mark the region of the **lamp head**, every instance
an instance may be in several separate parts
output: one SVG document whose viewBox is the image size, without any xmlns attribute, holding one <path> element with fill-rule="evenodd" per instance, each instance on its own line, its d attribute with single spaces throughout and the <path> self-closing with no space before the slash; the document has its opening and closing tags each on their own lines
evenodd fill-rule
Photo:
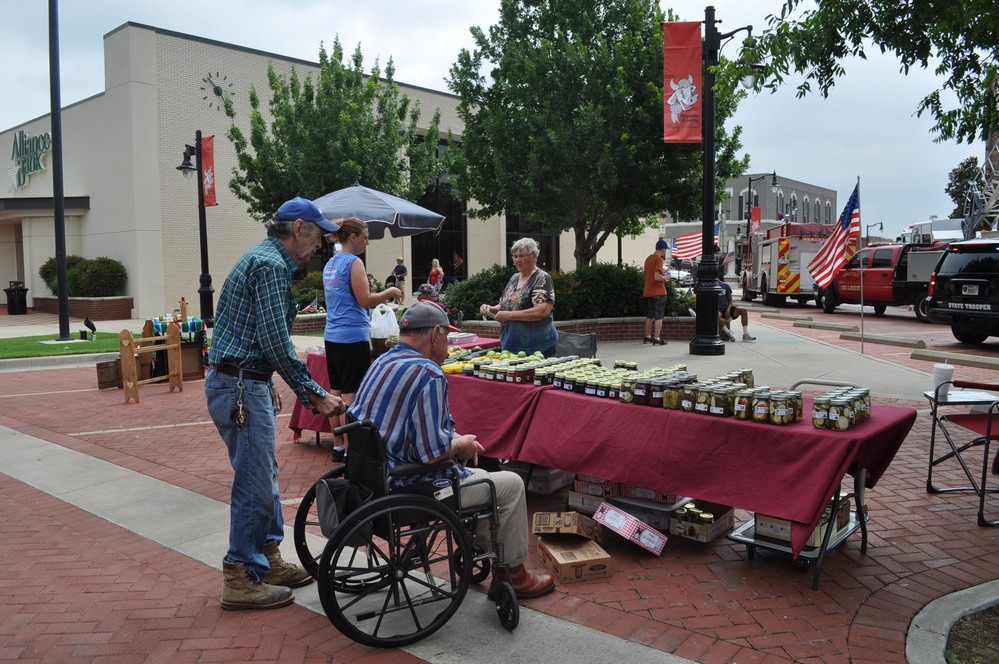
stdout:
<svg viewBox="0 0 999 664">
<path fill-rule="evenodd" d="M 779 184 L 777 179 L 776 172 L 774 171 L 770 188 L 773 193 L 777 193 L 779 189 Z"/>
<path fill-rule="evenodd" d="M 190 145 L 186 145 L 181 164 L 175 168 L 183 173 L 185 178 L 190 179 L 197 168 L 191 161 L 191 157 L 196 155 L 196 148 Z"/>
</svg>

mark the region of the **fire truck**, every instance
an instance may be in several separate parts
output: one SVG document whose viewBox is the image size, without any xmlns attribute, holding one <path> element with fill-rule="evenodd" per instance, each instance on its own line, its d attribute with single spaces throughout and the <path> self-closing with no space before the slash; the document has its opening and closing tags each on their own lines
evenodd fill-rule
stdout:
<svg viewBox="0 0 999 664">
<path fill-rule="evenodd" d="M 834 226 L 815 223 L 789 223 L 769 229 L 766 233 L 753 233 L 748 243 L 742 245 L 742 269 L 739 280 L 743 301 L 752 301 L 760 294 L 766 306 L 782 306 L 789 297 L 802 305 L 814 299 L 813 281 L 807 270 L 807 265 L 818 252 L 822 243 L 831 233 Z"/>
</svg>

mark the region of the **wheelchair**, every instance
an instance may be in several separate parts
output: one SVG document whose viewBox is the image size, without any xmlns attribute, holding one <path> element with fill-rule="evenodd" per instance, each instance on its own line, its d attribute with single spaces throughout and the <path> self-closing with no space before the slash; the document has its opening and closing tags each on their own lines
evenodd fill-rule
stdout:
<svg viewBox="0 0 999 664">
<path fill-rule="evenodd" d="M 490 488 L 490 504 L 462 507 L 457 464 L 450 460 L 431 465 L 407 464 L 387 473 L 384 444 L 376 426 L 369 421 L 353 421 L 333 431 L 348 438 L 346 463 L 327 472 L 308 490 L 299 507 L 294 524 L 294 543 L 301 563 L 317 581 L 319 597 L 327 617 L 342 634 L 363 645 L 386 648 L 400 647 L 420 641 L 441 628 L 459 608 L 470 584 L 486 581 L 494 564 L 509 567 L 497 561 L 502 557 L 497 535 L 498 522 L 495 487 L 489 478 L 468 480 L 465 484 L 485 482 Z M 498 583 L 495 602 L 501 626 L 512 632 L 519 624 L 519 607 L 513 585 L 505 581 Z M 475 526 L 484 519 L 489 521 L 491 552 L 479 551 L 474 544 Z M 393 481 L 422 475 L 442 469 L 446 477 L 399 487 Z M 333 486 L 341 499 L 331 507 L 328 488 Z M 324 543 L 321 533 L 325 528 L 328 538 Z"/>
</svg>

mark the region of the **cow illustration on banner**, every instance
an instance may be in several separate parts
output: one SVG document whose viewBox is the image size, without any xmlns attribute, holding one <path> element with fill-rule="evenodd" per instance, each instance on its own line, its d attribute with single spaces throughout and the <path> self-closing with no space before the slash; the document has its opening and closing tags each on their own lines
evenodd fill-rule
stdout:
<svg viewBox="0 0 999 664">
<path fill-rule="evenodd" d="M 664 143 L 695 143 L 701 141 L 702 125 L 702 102 L 701 98 L 702 78 L 701 28 L 700 22 L 668 22 L 663 24 L 664 32 L 664 76 L 663 81 Z"/>
</svg>

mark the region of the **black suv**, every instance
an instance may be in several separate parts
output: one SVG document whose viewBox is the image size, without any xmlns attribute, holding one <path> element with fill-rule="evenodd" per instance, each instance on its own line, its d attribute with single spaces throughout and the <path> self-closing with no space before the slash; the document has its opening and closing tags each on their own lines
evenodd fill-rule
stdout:
<svg viewBox="0 0 999 664">
<path fill-rule="evenodd" d="M 930 279 L 928 317 L 933 322 L 950 324 L 955 338 L 960 342 L 970 344 L 980 344 L 990 336 L 999 336 L 999 238 L 961 241 L 949 244 Z"/>
</svg>

